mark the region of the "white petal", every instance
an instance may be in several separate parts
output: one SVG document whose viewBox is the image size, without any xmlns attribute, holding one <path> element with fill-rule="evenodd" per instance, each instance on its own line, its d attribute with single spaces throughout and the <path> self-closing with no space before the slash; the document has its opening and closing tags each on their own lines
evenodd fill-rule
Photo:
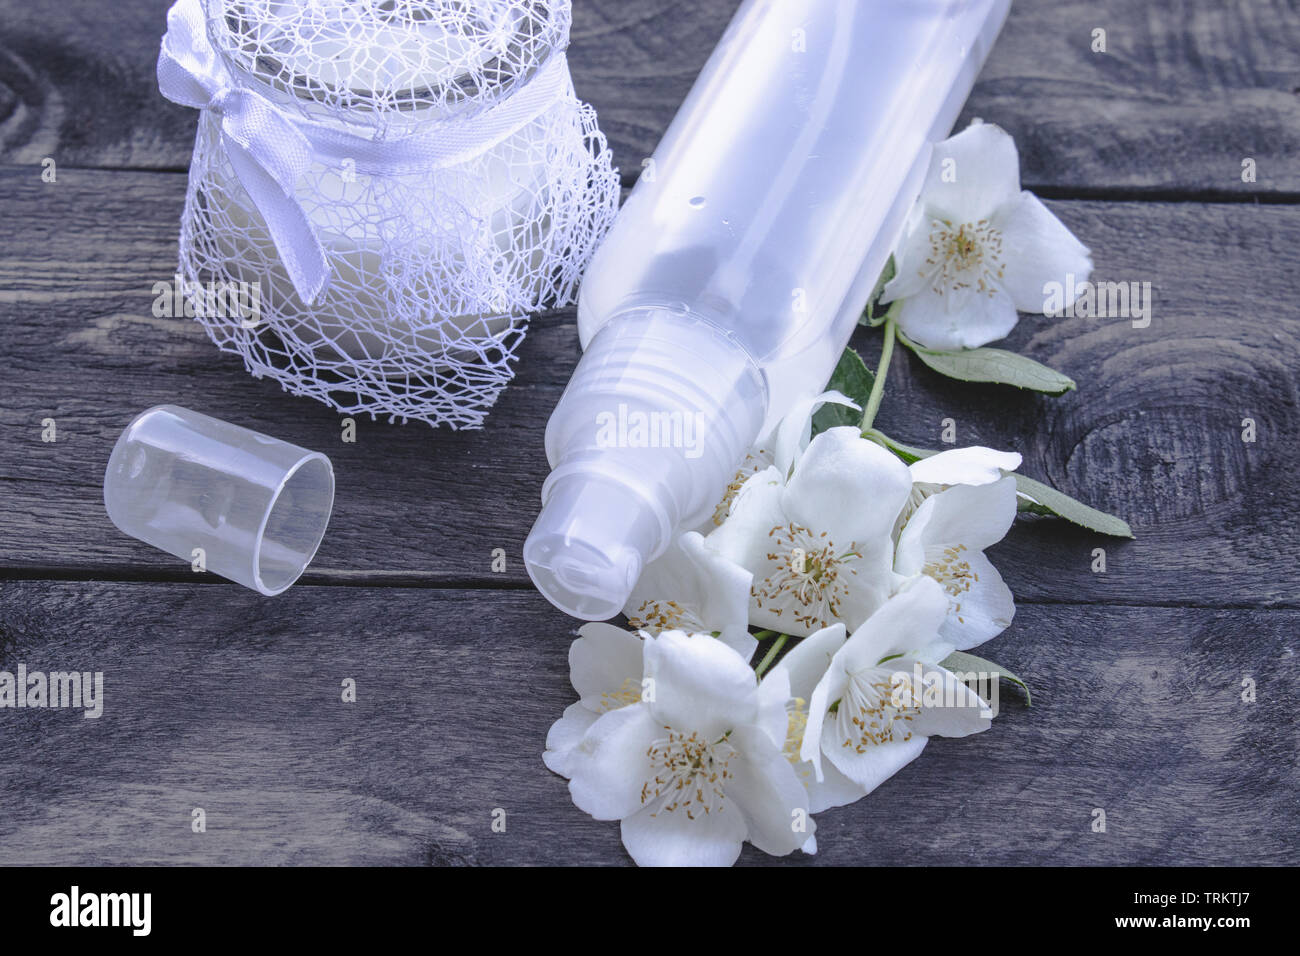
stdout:
<svg viewBox="0 0 1300 956">
<path fill-rule="evenodd" d="M 910 656 L 924 664 L 940 664 L 954 651 L 958 649 L 955 644 L 946 639 L 943 634 L 944 629 L 951 620 L 951 610 L 950 615 L 941 626 L 939 639 L 923 648 L 910 652 Z"/>
<path fill-rule="evenodd" d="M 985 293 L 955 293 L 950 290 L 941 295 L 928 288 L 903 300 L 897 315 L 898 326 L 904 335 L 923 346 L 941 350 L 975 348 L 1005 337 L 1016 325 L 1018 316 L 1010 295 L 996 288 Z"/>
<path fill-rule="evenodd" d="M 933 554 L 933 549 L 962 545 L 969 551 L 980 551 L 1000 541 L 1006 534 L 1016 518 L 1016 502 L 1015 479 L 1008 477 L 986 485 L 956 485 L 929 497 L 922 503 L 904 527 L 898 542 L 895 570 L 902 575 L 912 575 L 920 572 L 924 564 Z"/>
<path fill-rule="evenodd" d="M 642 788 L 652 773 L 652 765 L 646 751 L 663 732 L 646 704 L 636 704 L 606 713 L 597 719 L 570 754 L 567 767 L 570 777 L 570 792 L 575 805 L 595 818 L 603 820 L 622 819 L 638 811 L 642 805 Z"/>
<path fill-rule="evenodd" d="M 698 614 L 706 630 L 720 632 L 721 639 L 748 661 L 756 646 L 756 642 L 748 633 L 748 612 L 752 574 L 744 567 L 730 560 L 715 548 L 707 545 L 703 536 L 695 532 L 688 532 L 680 537 L 679 546 L 683 554 L 687 557 L 699 583 L 700 591 Z"/>
<path fill-rule="evenodd" d="M 909 468 L 913 482 L 944 485 L 965 484 L 975 485 L 991 483 L 1003 478 L 1002 471 L 1015 471 L 1023 461 L 1021 455 L 1013 452 L 1003 452 L 981 446 L 971 446 L 945 451 L 913 463 Z"/>
<path fill-rule="evenodd" d="M 681 604 L 696 607 L 701 603 L 703 589 L 699 580 L 698 570 L 682 546 L 682 538 L 678 537 L 663 553 L 644 568 L 625 605 L 624 612 L 631 619 L 643 618 L 647 605 L 663 601 L 675 601 Z"/>
<path fill-rule="evenodd" d="M 855 748 L 843 746 L 844 741 L 840 739 L 834 722 L 827 722 L 822 731 L 822 747 L 831 763 L 850 780 L 862 788 L 864 794 L 869 793 L 919 755 L 929 739 L 916 733 L 908 740 L 868 746 L 859 754 Z"/>
<path fill-rule="evenodd" d="M 1089 278 L 1093 267 L 1090 252 L 1041 201 L 1030 193 L 1024 191 L 1013 205 L 1002 212 L 995 224 L 1003 232 L 1004 286 L 1018 310 L 1034 313 L 1043 313 L 1048 298 L 1043 287 L 1050 282 L 1060 283 L 1063 289 L 1072 285 L 1077 288 Z"/>
<path fill-rule="evenodd" d="M 975 222 L 991 217 L 997 209 L 1014 200 L 1020 191 L 1019 158 L 1014 139 L 998 126 L 986 123 L 972 123 L 966 129 L 935 146 L 920 199 L 931 215 L 941 214 L 952 222 Z"/>
<path fill-rule="evenodd" d="M 747 830 L 746 822 L 738 806 L 725 806 L 722 812 L 696 813 L 693 820 L 681 809 L 652 813 L 648 807 L 622 821 L 621 834 L 625 848 L 639 866 L 723 867 L 732 865 L 739 856 Z"/>
<path fill-rule="evenodd" d="M 935 681 L 939 705 L 934 707 L 924 702 L 919 714 L 914 717 L 909 728 L 914 735 L 960 737 L 984 731 L 991 725 L 990 707 L 978 694 L 948 671 L 931 665 L 924 670 L 925 679 Z"/>
<path fill-rule="evenodd" d="M 816 533 L 828 532 L 842 545 L 851 541 L 863 546 L 887 537 L 911 490 L 911 474 L 900 460 L 877 444 L 861 438 L 858 428 L 848 426 L 829 429 L 813 439 L 804 453 L 782 495 L 783 510 L 797 523 Z"/>
<path fill-rule="evenodd" d="M 638 635 L 606 623 L 589 623 L 580 628 L 578 637 L 569 648 L 570 679 L 585 706 L 597 713 L 608 708 L 608 702 L 603 696 L 621 691 L 629 680 L 639 683 L 642 675 L 643 641 Z"/>
<path fill-rule="evenodd" d="M 748 660 L 757 644 L 747 631 L 751 573 L 705 544 L 703 536 L 691 530 L 681 535 L 666 552 L 648 566 L 639 579 L 624 610 L 630 619 L 652 634 L 664 629 L 716 632 L 721 640 Z"/>
<path fill-rule="evenodd" d="M 769 532 L 772 528 L 785 525 L 788 521 L 781 504 L 783 482 L 775 468 L 769 468 L 747 480 L 732 505 L 730 514 L 724 522 L 706 538 L 707 546 L 730 561 L 752 572 L 761 567 L 770 548 Z"/>
<path fill-rule="evenodd" d="M 783 418 L 778 426 L 775 445 L 774 462 L 781 476 L 788 476 L 795 461 L 807 446 L 811 435 L 812 417 L 821 406 L 828 403 L 840 405 L 861 411 L 861 407 L 838 391 L 829 390 L 814 397 L 799 400 Z"/>
<path fill-rule="evenodd" d="M 848 592 L 840 602 L 838 617 L 850 632 L 857 629 L 906 583 L 907 578 L 893 572 L 891 566 L 893 547 L 892 537 L 877 538 L 873 545 L 858 545 L 863 557 L 844 561 L 840 572 L 850 584 Z"/>
<path fill-rule="evenodd" d="M 706 634 L 687 635 L 677 631 L 667 631 L 645 642 L 645 676 L 651 680 L 646 692 L 651 696 L 650 707 L 657 723 L 680 731 L 697 732 L 712 741 L 738 725 L 753 723 L 758 707 L 757 680 L 747 661 L 721 642 Z"/>
<path fill-rule="evenodd" d="M 572 776 L 569 770 L 570 753 L 579 743 L 600 715 L 579 702 L 575 702 L 566 708 L 561 718 L 554 722 L 548 732 L 546 740 L 546 750 L 543 755 L 544 764 L 554 772 L 566 777 Z"/>
<path fill-rule="evenodd" d="M 847 676 L 834 658 L 814 690 L 808 702 L 807 721 L 799 755 L 801 760 L 811 764 L 817 780 L 823 777 L 821 743 L 823 726 L 827 724 L 826 719 L 830 705 L 841 698 L 847 687 Z"/>
<path fill-rule="evenodd" d="M 712 514 L 705 515 L 697 526 L 692 529 L 706 536 L 716 529 L 729 515 L 733 504 L 745 482 L 750 478 L 768 469 L 773 469 L 775 475 L 773 455 L 769 449 L 774 446 L 776 426 L 772 428 L 773 435 L 764 437 L 748 453 L 728 484 L 723 496 L 716 506 Z"/>
<path fill-rule="evenodd" d="M 963 555 L 975 577 L 970 589 L 953 598 L 948 616 L 940 630 L 940 638 L 950 643 L 955 649 L 966 650 L 977 646 L 998 635 L 1009 626 L 1014 616 L 1015 608 L 1013 595 L 995 567 L 982 552 L 970 552 Z"/>
<path fill-rule="evenodd" d="M 799 848 L 816 829 L 809 810 L 808 793 L 780 749 L 756 728 L 737 727 L 729 740 L 739 750 L 727 766 L 733 777 L 728 781 L 726 791 L 728 802 L 734 801 L 743 810 L 748 827 L 748 839 L 759 849 L 771 855 L 785 855 Z M 794 824 L 801 821 L 807 830 L 796 831 Z"/>
<path fill-rule="evenodd" d="M 784 750 L 789 724 L 789 715 L 787 705 L 791 697 L 788 673 L 775 667 L 764 676 L 760 683 L 758 693 L 759 703 L 755 726 L 768 736 L 771 743 L 779 750 Z"/>
<path fill-rule="evenodd" d="M 831 668 L 841 667 L 847 674 L 875 668 L 883 659 L 902 654 L 909 654 L 933 643 L 939 638 L 939 629 L 948 613 L 949 604 L 947 596 L 938 583 L 922 575 L 910 581 L 898 594 L 891 598 L 852 635 L 837 654 Z"/>
<path fill-rule="evenodd" d="M 734 651 L 744 660 L 750 661 L 753 657 L 759 643 L 757 639 L 745 628 L 736 629 L 728 628 L 720 632 L 717 639 L 722 643 Z"/>
<path fill-rule="evenodd" d="M 910 214 L 902 239 L 894 254 L 896 273 L 882 290 L 881 303 L 891 303 L 896 300 L 915 296 L 931 290 L 939 268 L 937 263 L 931 261 L 931 236 L 934 230 L 943 224 L 925 214 L 923 207 L 919 203 Z"/>
<path fill-rule="evenodd" d="M 770 468 L 748 480 L 734 502 L 729 517 L 705 539 L 705 547 L 750 574 L 765 577 L 773 570 L 767 556 L 773 550 L 770 534 L 773 528 L 785 526 L 789 521 L 781 506 L 782 486 L 776 468 Z M 746 593 L 747 623 L 762 627 L 785 631 L 789 625 L 788 618 L 774 613 L 780 609 L 769 606 L 759 609 L 756 602 Z M 737 636 L 727 642 L 737 644 L 736 649 L 743 654 L 743 639 Z"/>
<path fill-rule="evenodd" d="M 744 631 L 747 621 L 750 575 L 746 569 L 728 560 L 715 549 L 705 547 L 703 536 L 691 530 L 681 535 L 664 554 L 650 564 L 641 575 L 624 610 L 630 619 L 644 621 L 652 632 L 662 629 L 677 629 L 717 631 Z M 656 623 L 653 617 L 668 616 L 669 624 Z M 681 610 L 676 616 L 668 609 L 670 605 Z M 675 616 L 682 617 L 680 621 L 671 620 Z"/>
<path fill-rule="evenodd" d="M 788 675 L 790 695 L 808 702 L 815 687 L 825 673 L 835 653 L 843 644 L 846 639 L 845 624 L 837 623 L 815 632 L 801 641 L 778 662 L 764 679 L 764 683 L 779 671 Z"/>
<path fill-rule="evenodd" d="M 814 813 L 819 813 L 827 809 L 852 804 L 866 795 L 867 790 L 844 775 L 829 759 L 822 763 L 823 779 L 818 781 L 813 773 L 805 776 L 803 781 L 809 793 L 810 810 Z"/>
</svg>

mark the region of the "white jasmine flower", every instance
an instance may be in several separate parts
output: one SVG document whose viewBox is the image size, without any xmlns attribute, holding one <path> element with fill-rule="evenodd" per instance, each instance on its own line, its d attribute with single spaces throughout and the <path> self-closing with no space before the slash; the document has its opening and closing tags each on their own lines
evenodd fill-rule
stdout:
<svg viewBox="0 0 1300 956">
<path fill-rule="evenodd" d="M 745 839 L 769 854 L 784 855 L 806 845 L 815 828 L 808 811 L 808 794 L 783 752 L 788 726 L 788 685 L 779 678 L 760 686 L 747 662 L 726 645 L 708 635 L 667 631 L 643 641 L 645 688 L 637 702 L 608 711 L 593 722 L 569 754 L 570 791 L 576 805 L 597 819 L 621 820 L 624 846 L 639 865 L 729 865 L 736 860 Z"/>
<path fill-rule="evenodd" d="M 703 537 L 694 531 L 684 533 L 667 551 L 644 569 L 624 609 L 631 626 L 654 635 L 666 630 L 714 633 L 748 661 L 758 642 L 748 633 L 748 606 L 752 574 L 706 545 Z"/>
<path fill-rule="evenodd" d="M 643 695 L 643 637 L 607 623 L 588 623 L 579 629 L 579 636 L 571 645 L 569 651 L 570 680 L 580 699 L 569 706 L 549 730 L 543 760 L 549 769 L 566 777 L 570 775 L 568 767 L 571 752 L 586 732 L 602 714 L 638 702 Z"/>
<path fill-rule="evenodd" d="M 867 794 L 920 754 L 931 735 L 964 736 L 989 728 L 991 708 L 973 691 L 937 663 L 953 650 L 938 634 L 948 608 L 945 595 L 934 581 L 920 577 L 885 604 L 846 640 L 829 629 L 795 648 L 783 663 L 797 683 L 825 664 L 825 670 L 811 693 L 800 755 L 824 787 L 812 805 L 821 808 L 847 803 Z"/>
<path fill-rule="evenodd" d="M 1020 188 L 1018 154 L 1012 137 L 996 125 L 977 123 L 936 146 L 924 185 L 895 258 L 896 274 L 883 291 L 882 302 L 903 300 L 896 320 L 902 332 L 921 345 L 938 349 L 974 348 L 1006 336 L 1018 322 L 1017 310 L 1042 314 L 1046 303 L 1044 285 L 1050 282 L 1066 283 L 1071 274 L 1079 286 L 1092 274 L 1090 252 L 1038 198 Z"/>
<path fill-rule="evenodd" d="M 897 458 L 874 443 L 862 439 L 856 427 L 838 427 L 819 434 L 794 463 L 788 482 L 775 465 L 748 479 L 733 503 L 729 518 L 706 539 L 709 546 L 752 573 L 750 623 L 794 635 L 805 635 L 838 621 L 855 628 L 890 596 L 900 579 L 892 571 L 893 545 L 890 532 L 913 487 L 909 470 Z"/>
<path fill-rule="evenodd" d="M 863 789 L 842 774 L 832 764 L 824 764 L 820 778 L 812 763 L 804 759 L 801 752 L 808 721 L 808 703 L 817 685 L 826 672 L 835 653 L 846 641 L 845 625 L 837 623 L 816 632 L 804 639 L 772 668 L 763 681 L 788 681 L 790 698 L 787 704 L 787 736 L 784 751 L 809 793 L 810 812 L 817 813 L 829 808 L 852 803 L 864 795 Z"/>
<path fill-rule="evenodd" d="M 949 610 L 940 630 L 941 636 L 956 649 L 969 649 L 997 635 L 1009 625 L 1014 614 L 1013 595 L 983 551 L 1003 538 L 1015 520 L 1017 508 L 1015 479 L 1008 477 L 980 485 L 958 484 L 925 498 L 904 525 L 899 535 L 894 570 L 904 576 L 925 575 L 941 585 L 949 600 Z"/>
</svg>

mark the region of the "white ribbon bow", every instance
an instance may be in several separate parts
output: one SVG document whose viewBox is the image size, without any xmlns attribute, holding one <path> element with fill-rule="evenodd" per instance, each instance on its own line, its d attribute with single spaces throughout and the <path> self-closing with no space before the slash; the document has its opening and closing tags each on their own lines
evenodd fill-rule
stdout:
<svg viewBox="0 0 1300 956">
<path fill-rule="evenodd" d="M 328 256 L 294 191 L 299 178 L 316 161 L 333 164 L 348 161 L 365 175 L 391 175 L 415 168 L 426 168 L 463 162 L 498 144 L 544 112 L 571 90 L 565 56 L 557 52 L 523 87 L 502 102 L 468 120 L 435 123 L 430 134 L 418 134 L 398 139 L 376 140 L 321 126 L 285 113 L 259 93 L 241 86 L 208 40 L 201 0 L 178 0 L 168 12 L 168 29 L 162 40 L 157 67 L 159 89 L 167 99 L 192 108 L 213 110 L 221 117 L 221 143 L 240 182 L 259 211 L 297 293 L 306 305 L 313 303 L 325 286 L 331 271 Z"/>
</svg>

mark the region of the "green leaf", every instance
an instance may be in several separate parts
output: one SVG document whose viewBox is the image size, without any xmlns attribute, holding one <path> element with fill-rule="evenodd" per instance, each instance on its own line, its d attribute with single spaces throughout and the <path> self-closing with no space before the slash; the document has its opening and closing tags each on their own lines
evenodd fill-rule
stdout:
<svg viewBox="0 0 1300 956">
<path fill-rule="evenodd" d="M 840 392 L 861 406 L 865 407 L 875 382 L 875 376 L 865 365 L 861 357 L 851 348 L 846 347 L 826 387 Z M 814 436 L 830 428 L 846 425 L 858 426 L 862 413 L 841 405 L 825 404 L 814 415 L 812 421 L 812 432 Z"/>
<path fill-rule="evenodd" d="M 943 375 L 963 381 L 1003 384 L 1053 395 L 1061 395 L 1076 388 L 1076 383 L 1068 377 L 1023 355 L 1000 349 L 982 348 L 947 351 L 932 349 L 918 345 L 900 334 L 901 341 L 919 357 L 924 364 Z"/>
<path fill-rule="evenodd" d="M 896 265 L 892 253 L 885 265 L 868 302 L 859 320 L 859 324 L 874 327 L 882 325 L 898 304 L 892 303 L 886 306 L 879 302 L 885 286 L 896 274 Z"/>
<path fill-rule="evenodd" d="M 959 651 L 954 651 L 939 664 L 945 669 L 953 672 L 976 673 L 982 672 L 990 674 L 995 673 L 1019 686 L 1025 693 L 1027 707 L 1032 705 L 1032 696 L 1028 687 L 1024 680 L 1008 670 L 994 663 L 971 654 Z"/>
<path fill-rule="evenodd" d="M 1019 474 L 1015 474 L 1017 489 L 1022 498 L 1019 508 L 1023 511 L 1062 518 L 1082 527 L 1111 536 L 1133 538 L 1133 533 L 1130 527 L 1124 520 L 1086 505 L 1042 483 Z"/>
<path fill-rule="evenodd" d="M 896 455 L 909 465 L 919 460 L 939 453 L 937 451 L 918 448 L 901 443 L 874 429 L 869 429 L 863 432 L 863 437 L 875 442 L 881 445 Z"/>
</svg>

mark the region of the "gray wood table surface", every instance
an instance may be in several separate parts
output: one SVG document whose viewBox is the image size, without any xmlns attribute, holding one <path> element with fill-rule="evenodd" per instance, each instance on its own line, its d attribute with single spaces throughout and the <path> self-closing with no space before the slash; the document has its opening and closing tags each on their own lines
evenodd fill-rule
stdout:
<svg viewBox="0 0 1300 956">
<path fill-rule="evenodd" d="M 342 443 L 339 414 L 247 375 L 238 359 L 217 352 L 194 321 L 153 317 L 153 283 L 171 277 L 196 115 L 159 97 L 153 70 L 166 0 L 0 2 L 0 669 L 103 671 L 104 713 L 93 721 L 72 710 L 0 709 L 0 863 L 422 864 L 626 863 L 616 825 L 589 820 L 539 759 L 548 725 L 572 699 L 565 654 L 576 626 L 532 590 L 519 557 L 546 472 L 542 428 L 579 355 L 572 309 L 536 318 L 512 384 L 481 431 L 459 433 L 359 419 L 356 443 Z M 897 355 L 879 425 L 898 439 L 933 447 L 946 417 L 956 420 L 959 442 L 1020 450 L 1025 472 L 1131 521 L 1137 540 L 1120 543 L 1052 522 L 1022 522 L 991 554 L 1018 598 L 1014 626 L 981 650 L 1031 683 L 1032 709 L 1008 694 L 993 729 L 972 739 L 940 740 L 867 800 L 819 817 L 821 854 L 791 864 L 1300 864 L 1298 729 L 1300 322 L 1300 10 L 1292 0 L 1018 0 L 958 126 L 977 116 L 1008 128 L 1020 145 L 1024 181 L 1093 249 L 1098 280 L 1151 282 L 1155 299 L 1149 328 L 1119 318 L 1024 318 L 1006 344 L 1074 377 L 1081 387 L 1061 399 L 949 381 Z M 266 600 L 122 536 L 103 513 L 101 478 L 113 441 L 136 412 L 158 403 L 176 403 L 328 453 L 339 478 L 333 522 L 313 566 L 290 592 Z M 594 104 L 629 185 L 733 13 L 737 0 L 575 0 L 571 62 L 578 93 Z M 863 331 L 855 342 L 873 363 L 880 336 Z M 342 703 L 340 683 L 351 678 L 358 701 Z M 206 833 L 192 832 L 193 809 L 205 809 Z M 1106 548 L 1106 572 L 1092 571 L 1096 547 Z M 44 159 L 56 161 L 57 181 L 42 181 Z M 42 441 L 44 419 L 56 421 L 57 441 Z M 1106 30 L 1106 52 L 1092 51 L 1094 30 Z M 1242 181 L 1243 159 L 1254 159 L 1256 181 Z M 506 810 L 506 832 L 492 830 L 495 809 Z M 748 848 L 742 863 L 773 862 Z"/>
</svg>

